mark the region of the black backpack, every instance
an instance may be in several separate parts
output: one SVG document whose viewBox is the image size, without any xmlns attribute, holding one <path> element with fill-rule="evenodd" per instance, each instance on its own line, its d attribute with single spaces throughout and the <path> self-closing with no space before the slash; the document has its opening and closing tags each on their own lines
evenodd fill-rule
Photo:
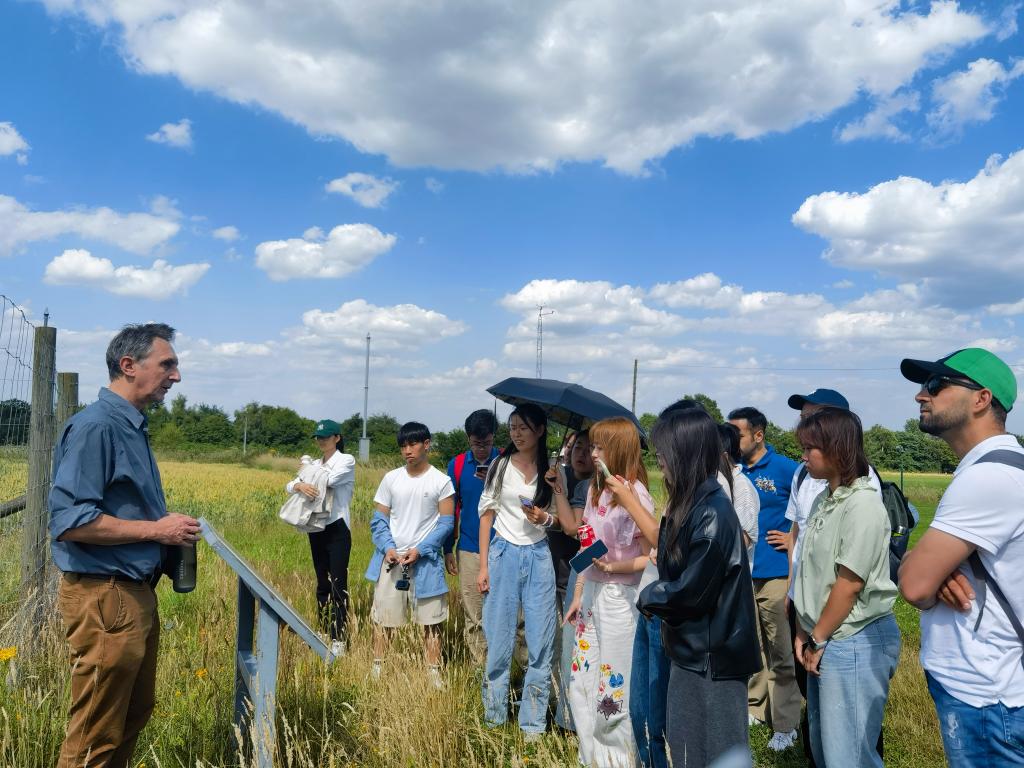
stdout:
<svg viewBox="0 0 1024 768">
<path fill-rule="evenodd" d="M 880 483 L 882 501 L 889 516 L 890 524 L 889 558 L 890 576 L 893 583 L 897 583 L 898 571 L 902 560 L 907 551 L 910 535 L 916 524 L 916 518 L 911 510 L 911 506 L 897 483 L 883 480 L 875 469 L 871 467 Z M 802 465 L 797 479 L 796 492 L 808 474 L 807 465 Z"/>
</svg>

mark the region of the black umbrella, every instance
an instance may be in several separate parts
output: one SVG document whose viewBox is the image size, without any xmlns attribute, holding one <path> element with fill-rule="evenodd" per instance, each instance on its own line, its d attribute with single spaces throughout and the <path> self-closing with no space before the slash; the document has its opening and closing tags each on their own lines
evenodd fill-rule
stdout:
<svg viewBox="0 0 1024 768">
<path fill-rule="evenodd" d="M 512 377 L 486 389 L 491 394 L 502 401 L 515 406 L 527 403 L 535 404 L 545 411 L 549 420 L 575 430 L 585 429 L 599 420 L 612 417 L 625 417 L 635 424 L 641 436 L 642 441 L 646 443 L 646 433 L 632 412 L 605 395 L 578 385 L 547 379 Z"/>
</svg>

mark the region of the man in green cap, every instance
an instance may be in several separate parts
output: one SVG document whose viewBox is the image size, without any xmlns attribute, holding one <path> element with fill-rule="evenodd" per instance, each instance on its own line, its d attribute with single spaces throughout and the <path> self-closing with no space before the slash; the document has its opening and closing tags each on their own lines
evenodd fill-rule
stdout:
<svg viewBox="0 0 1024 768">
<path fill-rule="evenodd" d="M 921 386 L 916 398 L 920 408 L 920 429 L 945 440 L 960 459 L 952 481 L 940 501 L 932 524 L 905 558 L 898 575 L 903 596 L 921 610 L 921 662 L 938 713 L 945 751 L 950 768 L 986 765 L 1024 765 L 1024 633 L 1018 617 L 1024 616 L 1024 592 L 1019 583 L 1024 570 L 1024 451 L 1004 426 L 1017 394 L 1016 376 L 1004 362 L 987 350 L 968 347 L 934 362 L 904 359 L 900 368 L 905 377 Z"/>
</svg>

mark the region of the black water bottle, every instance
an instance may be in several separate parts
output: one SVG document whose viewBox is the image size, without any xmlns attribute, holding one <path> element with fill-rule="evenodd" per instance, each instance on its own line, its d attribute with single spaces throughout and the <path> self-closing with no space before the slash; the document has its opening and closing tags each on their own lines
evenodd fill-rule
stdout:
<svg viewBox="0 0 1024 768">
<path fill-rule="evenodd" d="M 175 547 L 176 551 L 172 573 L 172 583 L 174 591 L 180 593 L 187 593 L 195 590 L 197 573 L 197 562 L 196 547 L 193 543 Z"/>
</svg>

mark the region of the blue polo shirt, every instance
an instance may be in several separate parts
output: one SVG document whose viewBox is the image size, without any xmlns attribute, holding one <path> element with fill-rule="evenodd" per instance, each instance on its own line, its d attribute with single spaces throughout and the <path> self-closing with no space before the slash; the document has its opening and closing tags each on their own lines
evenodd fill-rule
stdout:
<svg viewBox="0 0 1024 768">
<path fill-rule="evenodd" d="M 479 538 L 480 523 L 478 505 L 485 484 L 475 474 L 478 464 L 471 451 L 467 451 L 461 477 L 458 483 L 455 474 L 455 457 L 449 462 L 447 472 L 456 491 L 457 500 L 461 498 L 458 527 L 458 549 L 464 552 L 480 553 Z M 497 448 L 492 448 L 488 463 L 494 460 L 500 453 Z M 450 552 L 452 548 L 453 538 L 445 543 L 445 551 Z"/>
<path fill-rule="evenodd" d="M 792 523 L 785 516 L 790 494 L 791 484 L 798 465 L 794 460 L 777 453 L 771 445 L 766 445 L 766 453 L 752 466 L 742 465 L 742 470 L 757 490 L 760 502 L 760 509 L 758 517 L 758 538 L 754 549 L 753 578 L 760 579 L 787 578 L 789 571 L 787 552 L 777 550 L 766 541 L 767 531 L 774 530 L 789 532 Z"/>
<path fill-rule="evenodd" d="M 166 515 L 167 510 L 159 473 L 146 434 L 147 418 L 128 401 L 106 388 L 101 388 L 97 400 L 66 421 L 55 450 L 53 484 L 49 496 L 51 551 L 54 562 L 61 571 L 102 575 L 120 575 L 146 580 L 153 574 L 160 562 L 161 547 L 157 542 L 144 541 L 115 545 L 88 544 L 57 540 L 66 531 L 87 524 L 103 513 L 125 520 L 154 521 Z"/>
</svg>

